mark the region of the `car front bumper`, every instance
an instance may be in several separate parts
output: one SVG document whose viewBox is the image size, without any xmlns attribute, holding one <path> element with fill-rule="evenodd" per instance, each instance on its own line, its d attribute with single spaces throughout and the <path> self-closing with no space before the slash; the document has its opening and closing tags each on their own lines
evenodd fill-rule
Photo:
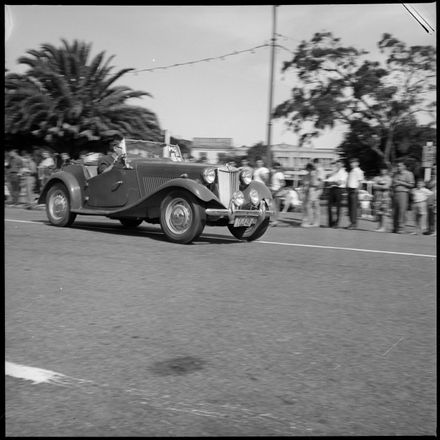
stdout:
<svg viewBox="0 0 440 440">
<path fill-rule="evenodd" d="M 232 203 L 228 209 L 223 208 L 207 208 L 205 211 L 207 216 L 213 219 L 228 218 L 229 223 L 233 223 L 238 218 L 257 218 L 257 223 L 261 223 L 264 219 L 269 218 L 274 215 L 274 211 L 267 209 L 263 201 L 257 209 L 242 209 L 236 208 Z"/>
</svg>

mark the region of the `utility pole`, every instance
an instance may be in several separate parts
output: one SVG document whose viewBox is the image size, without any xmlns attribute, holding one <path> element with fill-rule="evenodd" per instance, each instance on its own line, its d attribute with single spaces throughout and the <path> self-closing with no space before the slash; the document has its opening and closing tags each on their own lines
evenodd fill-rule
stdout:
<svg viewBox="0 0 440 440">
<path fill-rule="evenodd" d="M 272 159 L 271 144 L 272 126 L 273 96 L 274 76 L 275 54 L 276 32 L 276 11 L 277 5 L 273 5 L 273 24 L 271 44 L 271 56 L 270 75 L 269 98 L 269 111 L 268 120 L 267 143 L 267 164 L 266 164 L 269 169 L 272 167 Z"/>
</svg>

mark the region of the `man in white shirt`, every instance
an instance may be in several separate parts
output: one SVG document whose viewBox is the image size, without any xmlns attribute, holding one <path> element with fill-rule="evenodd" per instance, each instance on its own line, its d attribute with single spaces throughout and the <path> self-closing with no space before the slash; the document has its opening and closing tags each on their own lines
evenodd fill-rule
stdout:
<svg viewBox="0 0 440 440">
<path fill-rule="evenodd" d="M 326 180 L 325 178 L 325 183 L 328 189 L 327 205 L 328 211 L 328 226 L 332 228 L 337 228 L 339 224 L 341 207 L 342 197 L 343 192 L 346 187 L 348 174 L 343 166 L 342 160 L 338 159 L 333 162 L 332 164 L 334 168 L 332 172 Z M 333 218 L 334 208 L 336 208 L 336 219 Z"/>
<path fill-rule="evenodd" d="M 270 173 L 268 168 L 264 166 L 264 163 L 261 157 L 257 157 L 256 162 L 256 169 L 254 170 L 253 179 L 256 181 L 258 181 L 267 185 L 269 182 L 269 177 Z"/>
<path fill-rule="evenodd" d="M 358 199 L 358 192 L 364 179 L 364 175 L 363 171 L 359 167 L 359 161 L 356 157 L 349 160 L 351 170 L 349 171 L 347 180 L 348 202 L 348 208 L 349 214 L 350 224 L 346 229 L 357 229 Z"/>
<path fill-rule="evenodd" d="M 275 215 L 275 219 L 272 224 L 272 226 L 277 226 L 278 224 L 279 215 L 281 202 L 281 198 L 283 194 L 282 190 L 285 186 L 285 177 L 283 172 L 281 168 L 281 164 L 278 162 L 273 163 L 273 173 L 272 173 L 270 189 L 274 199 Z"/>
</svg>

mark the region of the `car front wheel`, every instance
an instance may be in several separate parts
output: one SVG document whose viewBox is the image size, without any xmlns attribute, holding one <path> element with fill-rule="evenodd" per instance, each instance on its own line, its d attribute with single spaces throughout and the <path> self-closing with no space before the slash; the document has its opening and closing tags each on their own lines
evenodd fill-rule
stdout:
<svg viewBox="0 0 440 440">
<path fill-rule="evenodd" d="M 270 220 L 269 218 L 265 218 L 261 224 L 248 227 L 235 227 L 232 225 L 228 225 L 229 230 L 234 237 L 241 240 L 252 241 L 257 239 L 261 237 L 265 233 L 269 226 Z"/>
<path fill-rule="evenodd" d="M 196 239 L 202 232 L 206 222 L 206 218 L 204 210 L 200 203 L 191 193 L 183 191 L 174 191 L 166 196 L 162 202 L 161 207 L 160 221 L 163 232 L 170 241 L 183 244 L 189 243 Z"/>
<path fill-rule="evenodd" d="M 70 209 L 70 200 L 68 192 L 64 184 L 58 183 L 50 188 L 47 194 L 46 201 L 46 212 L 49 220 L 52 225 L 64 227 L 65 226 L 70 226 L 74 221 L 76 217 L 76 214 L 72 213 Z"/>
</svg>

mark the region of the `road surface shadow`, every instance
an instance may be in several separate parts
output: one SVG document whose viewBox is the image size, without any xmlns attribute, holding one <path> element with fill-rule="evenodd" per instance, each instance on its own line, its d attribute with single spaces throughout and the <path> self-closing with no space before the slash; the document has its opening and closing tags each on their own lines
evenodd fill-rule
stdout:
<svg viewBox="0 0 440 440">
<path fill-rule="evenodd" d="M 92 224 L 80 221 L 75 221 L 75 223 L 70 226 L 69 229 L 78 229 L 97 232 L 107 234 L 140 237 L 147 237 L 156 241 L 169 242 L 160 228 L 153 226 L 141 225 L 136 228 L 132 229 L 123 226 L 117 223 L 113 224 L 105 222 L 97 222 Z M 224 235 L 205 232 L 196 240 L 191 245 L 204 244 L 232 244 L 243 243 L 244 241 L 236 239 L 231 234 L 231 237 L 225 237 Z M 46 220 L 42 220 L 39 222 L 55 227 Z"/>
</svg>

